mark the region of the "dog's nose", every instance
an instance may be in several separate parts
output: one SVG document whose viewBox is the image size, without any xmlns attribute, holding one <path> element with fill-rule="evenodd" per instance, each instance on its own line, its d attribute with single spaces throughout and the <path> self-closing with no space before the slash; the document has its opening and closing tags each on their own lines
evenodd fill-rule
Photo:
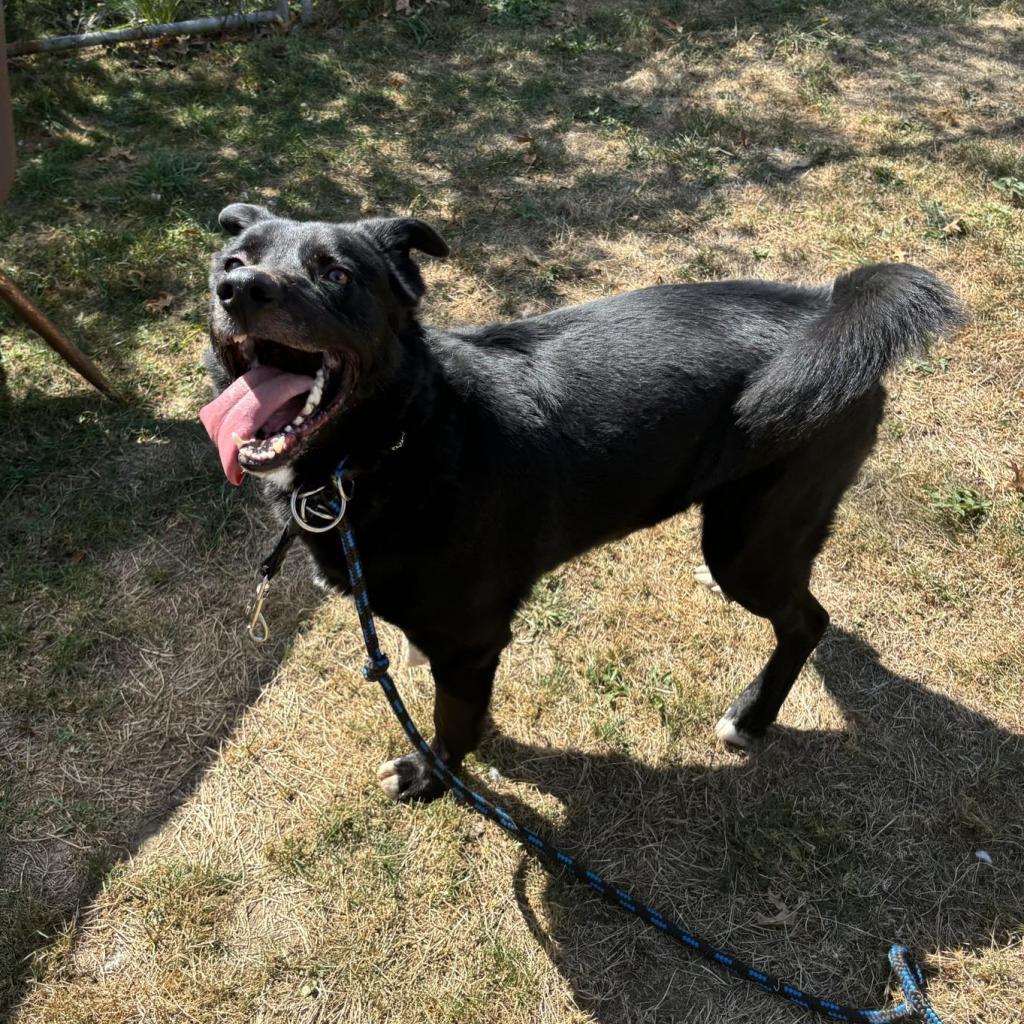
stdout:
<svg viewBox="0 0 1024 1024">
<path fill-rule="evenodd" d="M 267 308 L 277 303 L 281 297 L 281 285 L 270 273 L 254 267 L 238 267 L 227 274 L 217 285 L 216 293 L 223 307 L 230 312 L 244 314 Z"/>
</svg>

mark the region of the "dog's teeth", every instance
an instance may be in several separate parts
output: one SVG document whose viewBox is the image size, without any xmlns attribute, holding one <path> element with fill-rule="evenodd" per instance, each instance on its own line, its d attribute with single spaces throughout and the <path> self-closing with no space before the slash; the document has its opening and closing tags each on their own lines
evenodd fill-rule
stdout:
<svg viewBox="0 0 1024 1024">
<path fill-rule="evenodd" d="M 241 351 L 242 355 L 250 364 L 250 368 L 254 365 L 258 365 L 258 361 L 255 356 L 255 341 L 247 334 L 239 334 L 233 336 L 231 340 Z"/>
<path fill-rule="evenodd" d="M 315 376 L 315 388 L 319 391 L 322 387 L 325 381 L 325 373 L 324 368 L 322 365 Z"/>
<path fill-rule="evenodd" d="M 231 438 L 236 447 L 240 448 L 247 443 L 237 432 L 232 432 Z"/>
<path fill-rule="evenodd" d="M 304 414 L 299 414 L 292 422 L 291 426 L 295 428 L 299 427 L 304 422 L 305 418 Z"/>
<path fill-rule="evenodd" d="M 286 443 L 284 437 L 278 435 L 274 440 L 272 446 L 274 453 L 279 454 L 284 451 Z"/>
<path fill-rule="evenodd" d="M 289 424 L 284 428 L 284 432 L 287 433 L 292 433 L 294 429 L 293 425 Z"/>
<path fill-rule="evenodd" d="M 319 402 L 321 397 L 321 386 L 315 383 L 313 388 L 309 393 L 306 401 L 300 415 L 304 417 L 308 415 L 315 409 Z"/>
</svg>

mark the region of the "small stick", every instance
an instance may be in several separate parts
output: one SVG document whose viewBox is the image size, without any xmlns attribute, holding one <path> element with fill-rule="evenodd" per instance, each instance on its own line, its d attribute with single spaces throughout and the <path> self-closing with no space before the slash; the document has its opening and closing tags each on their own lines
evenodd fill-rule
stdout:
<svg viewBox="0 0 1024 1024">
<path fill-rule="evenodd" d="M 63 334 L 60 329 L 41 312 L 10 278 L 0 271 L 0 297 L 10 308 L 15 315 L 40 337 L 87 381 L 108 398 L 116 402 L 124 401 L 120 395 L 115 391 L 95 364 L 86 356 Z"/>
</svg>

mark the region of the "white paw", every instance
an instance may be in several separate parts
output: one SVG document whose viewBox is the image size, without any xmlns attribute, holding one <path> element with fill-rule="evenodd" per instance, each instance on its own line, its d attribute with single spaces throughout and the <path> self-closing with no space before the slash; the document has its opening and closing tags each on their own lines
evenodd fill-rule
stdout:
<svg viewBox="0 0 1024 1024">
<path fill-rule="evenodd" d="M 398 759 L 380 764 L 377 773 L 378 781 L 385 794 L 392 800 L 397 800 L 400 792 L 400 782 L 398 764 Z"/>
<path fill-rule="evenodd" d="M 706 564 L 701 564 L 694 572 L 694 579 L 700 584 L 706 587 L 715 593 L 722 594 L 721 587 L 718 585 Z"/>
<path fill-rule="evenodd" d="M 752 737 L 738 728 L 733 720 L 727 716 L 723 716 L 715 726 L 715 733 L 717 738 L 727 745 L 749 749 L 754 742 Z"/>
</svg>

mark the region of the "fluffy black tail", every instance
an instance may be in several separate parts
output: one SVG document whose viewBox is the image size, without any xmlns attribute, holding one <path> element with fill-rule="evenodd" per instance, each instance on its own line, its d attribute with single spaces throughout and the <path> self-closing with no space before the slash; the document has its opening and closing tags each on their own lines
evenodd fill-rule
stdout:
<svg viewBox="0 0 1024 1024">
<path fill-rule="evenodd" d="M 790 345 L 771 358 L 742 394 L 734 407 L 740 422 L 756 441 L 779 440 L 805 435 L 874 387 L 890 367 L 913 355 L 925 353 L 932 339 L 965 322 L 965 313 L 950 289 L 929 272 L 909 264 L 880 263 L 859 268 L 837 278 L 832 287 L 829 306 Z"/>
</svg>

